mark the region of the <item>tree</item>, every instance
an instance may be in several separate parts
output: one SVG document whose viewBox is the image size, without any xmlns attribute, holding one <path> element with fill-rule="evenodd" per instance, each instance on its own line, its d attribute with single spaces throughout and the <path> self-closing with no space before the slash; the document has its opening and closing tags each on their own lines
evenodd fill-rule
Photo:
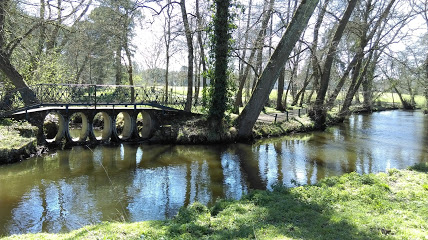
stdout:
<svg viewBox="0 0 428 240">
<path fill-rule="evenodd" d="M 240 75 L 238 91 L 237 95 L 235 99 L 234 108 L 234 112 L 237 113 L 239 112 L 239 108 L 242 104 L 242 98 L 243 88 L 249 72 L 251 66 L 250 65 L 258 49 L 259 55 L 257 61 L 260 66 L 262 58 L 261 55 L 263 50 L 265 33 L 269 23 L 269 20 L 272 15 L 272 11 L 274 3 L 274 0 L 269 0 L 269 2 L 266 0 L 264 4 L 263 18 L 261 26 L 256 39 L 248 61 L 249 63 L 245 69 L 244 74 Z M 247 21 L 247 26 L 249 25 Z"/>
<path fill-rule="evenodd" d="M 16 69 L 11 62 L 11 56 L 13 51 L 17 45 L 13 42 L 6 45 L 5 35 L 4 37 L 5 29 L 5 25 L 7 13 L 7 10 L 10 5 L 10 0 L 5 0 L 0 2 L 0 69 L 20 93 L 23 100 L 26 105 L 30 105 L 38 102 L 33 91 L 30 89 L 20 73 Z M 27 33 L 29 34 L 33 31 L 39 26 L 35 25 Z M 20 39 L 13 39 L 19 43 Z"/>
<path fill-rule="evenodd" d="M 349 88 L 346 94 L 345 99 L 340 112 L 341 117 L 349 114 L 349 107 L 351 106 L 352 100 L 354 97 L 365 77 L 368 69 L 369 63 L 372 59 L 373 55 L 373 51 L 369 52 L 365 62 L 363 62 L 363 58 L 365 54 L 364 50 L 370 42 L 382 24 L 389 14 L 391 9 L 395 2 L 395 0 L 391 0 L 387 5 L 384 10 L 380 10 L 377 21 L 375 21 L 373 28 L 369 29 L 369 23 L 372 23 L 374 19 L 370 19 L 370 13 L 374 7 L 372 1 L 368 0 L 365 5 L 362 17 L 363 23 L 361 34 L 359 37 L 356 48 L 357 48 L 356 56 L 358 60 L 353 70 L 353 74 Z M 374 42 L 373 46 L 375 46 L 373 50 L 377 47 L 380 40 L 380 34 Z"/>
<path fill-rule="evenodd" d="M 199 44 L 200 54 L 200 62 L 202 65 L 202 72 L 203 70 L 202 77 L 202 84 L 203 88 L 202 93 L 202 105 L 205 106 L 207 105 L 206 101 L 207 97 L 207 68 L 204 46 L 204 42 L 202 37 L 203 27 L 203 21 L 200 13 L 199 0 L 196 0 L 196 15 L 198 28 L 197 33 L 197 39 Z M 199 85 L 198 88 L 199 90 Z"/>
<path fill-rule="evenodd" d="M 236 121 L 238 129 L 238 138 L 250 138 L 252 129 L 275 83 L 279 76 L 282 67 L 283 67 L 300 36 L 306 27 L 310 18 L 316 7 L 319 1 L 320 0 L 303 0 L 300 4 L 295 13 L 283 36 L 282 37 L 258 81 L 255 89 L 249 101 Z"/>
<path fill-rule="evenodd" d="M 319 83 L 319 88 L 317 91 L 317 97 L 313 109 L 312 113 L 310 114 L 315 123 L 315 127 L 321 129 L 325 129 L 326 115 L 326 111 L 324 105 L 324 100 L 326 95 L 330 80 L 331 70 L 335 56 L 336 56 L 337 48 L 339 42 L 342 37 L 347 24 L 356 5 L 357 0 L 350 0 L 346 9 L 341 19 L 338 24 L 337 28 L 331 41 L 323 68 L 321 72 Z"/>
<path fill-rule="evenodd" d="M 428 32 L 428 0 L 423 0 L 425 1 L 418 1 L 416 2 L 416 6 L 417 10 L 422 17 L 425 21 L 427 29 Z M 428 112 L 428 51 L 426 52 L 425 67 L 425 71 L 426 77 L 424 87 L 424 94 L 426 102 L 426 107 Z"/>
<path fill-rule="evenodd" d="M 181 0 L 180 3 L 185 33 L 187 45 L 188 55 L 187 82 L 188 83 L 187 88 L 187 98 L 185 107 L 185 111 L 191 112 L 192 103 L 193 83 L 193 60 L 194 56 L 193 49 L 193 39 L 191 30 L 187 16 L 187 13 L 185 4 L 185 0 Z"/>
<path fill-rule="evenodd" d="M 213 43 L 215 63 L 214 68 L 214 73 L 212 85 L 212 96 L 209 111 L 209 119 L 217 123 L 221 122 L 224 116 L 226 110 L 228 99 L 227 101 L 228 79 L 228 66 L 229 44 L 230 35 L 229 18 L 229 10 L 230 0 L 216 0 L 215 3 L 216 11 L 214 19 L 214 26 Z"/>
</svg>

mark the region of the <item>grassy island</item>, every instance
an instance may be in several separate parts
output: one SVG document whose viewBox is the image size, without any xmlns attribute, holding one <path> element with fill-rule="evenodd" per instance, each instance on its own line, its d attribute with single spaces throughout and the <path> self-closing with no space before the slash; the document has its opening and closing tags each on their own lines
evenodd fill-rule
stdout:
<svg viewBox="0 0 428 240">
<path fill-rule="evenodd" d="M 12 120 L 4 119 L 0 123 L 0 164 L 16 162 L 26 157 L 35 152 L 37 145 L 36 137 L 37 132 L 37 128 L 33 126 L 26 122 L 10 121 Z"/>
<path fill-rule="evenodd" d="M 182 208 L 176 217 L 170 220 L 162 221 L 151 221 L 131 223 L 117 222 L 105 222 L 95 225 L 83 227 L 70 233 L 58 234 L 49 234 L 43 233 L 12 236 L 5 239 L 426 239 L 428 235 L 428 164 L 424 163 L 405 170 L 391 169 L 384 173 L 360 175 L 355 172 L 338 177 L 329 177 L 314 185 L 301 186 L 292 188 L 285 188 L 281 186 L 274 187 L 274 191 L 253 191 L 240 200 L 234 201 L 223 200 L 218 202 L 210 209 L 200 203 L 196 203 L 186 208 Z"/>
</svg>

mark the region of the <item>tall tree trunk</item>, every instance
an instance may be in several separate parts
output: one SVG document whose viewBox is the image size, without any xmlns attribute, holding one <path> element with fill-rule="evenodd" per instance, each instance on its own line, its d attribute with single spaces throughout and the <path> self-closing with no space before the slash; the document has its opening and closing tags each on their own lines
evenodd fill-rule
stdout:
<svg viewBox="0 0 428 240">
<path fill-rule="evenodd" d="M 308 22 L 316 7 L 319 1 L 320 0 L 303 0 L 297 9 L 286 31 L 277 46 L 261 76 L 251 97 L 248 103 L 236 121 L 238 129 L 238 138 L 247 138 L 251 137 L 253 127 L 276 81 L 279 76 L 280 72 L 288 58 L 296 43 L 299 39 L 301 34 L 307 26 Z"/>
<path fill-rule="evenodd" d="M 242 103 L 242 98 L 243 88 L 246 82 L 246 80 L 248 77 L 250 70 L 250 66 L 252 63 L 256 52 L 255 47 L 251 52 L 248 61 L 247 65 L 244 72 L 239 81 L 238 91 L 235 100 L 233 112 L 237 114 L 239 113 L 239 106 L 240 108 L 243 104 Z"/>
<path fill-rule="evenodd" d="M 308 99 L 309 99 L 308 102 L 310 102 L 312 98 L 312 96 L 316 89 L 318 89 L 321 75 L 321 64 L 316 54 L 318 49 L 318 45 L 319 31 L 326 12 L 328 4 L 329 4 L 330 0 L 326 0 L 323 5 L 317 18 L 314 29 L 312 45 L 311 46 L 311 59 L 313 71 L 314 84 L 310 95 Z"/>
<path fill-rule="evenodd" d="M 228 76 L 227 72 L 228 66 L 229 38 L 230 40 L 229 25 L 229 10 L 230 0 L 216 0 L 216 16 L 214 20 L 214 54 L 215 58 L 213 90 L 212 98 L 209 111 L 209 119 L 213 121 L 213 123 L 219 123 L 222 121 L 227 105 L 227 96 Z"/>
<path fill-rule="evenodd" d="M 75 81 L 75 83 L 80 84 L 81 84 L 81 82 L 80 78 L 90 58 L 90 56 L 88 55 L 86 55 L 83 62 L 80 67 L 80 68 L 77 66 L 77 70 L 78 70 L 76 74 Z M 77 63 L 75 64 L 77 65 Z"/>
<path fill-rule="evenodd" d="M 4 1 L 0 1 L 0 50 L 2 50 L 4 48 L 5 44 L 5 37 L 4 35 L 5 31 L 4 24 L 5 26 L 6 9 L 8 5 L 10 0 L 2 0 Z"/>
<path fill-rule="evenodd" d="M 342 18 L 339 22 L 329 47 L 326 59 L 324 65 L 319 84 L 319 88 L 317 91 L 317 97 L 314 106 L 313 111 L 309 114 L 315 123 L 315 127 L 320 129 L 324 129 L 326 125 L 326 115 L 327 113 L 324 105 L 324 101 L 327 91 L 329 85 L 331 69 L 333 64 L 334 59 L 337 53 L 337 47 L 343 35 L 346 26 L 356 5 L 357 0 L 350 0 L 344 14 Z"/>
<path fill-rule="evenodd" d="M 166 33 L 164 33 L 165 48 L 166 60 L 166 64 L 165 83 L 165 88 L 164 103 L 166 104 L 168 103 L 168 99 L 169 79 L 169 74 L 170 54 L 171 34 L 171 0 L 168 0 L 168 3 L 166 11 L 167 17 L 165 18 L 166 28 Z"/>
<path fill-rule="evenodd" d="M 198 58 L 196 57 L 194 58 L 195 70 L 195 85 L 194 102 L 194 106 L 197 106 L 199 98 L 199 94 L 200 80 L 200 73 L 201 65 L 201 61 L 200 59 L 198 64 Z"/>
<path fill-rule="evenodd" d="M 130 52 L 128 41 L 127 43 L 127 39 L 125 39 L 125 45 L 124 47 L 128 62 L 128 78 L 129 84 L 131 87 L 131 102 L 134 103 L 135 101 L 135 90 L 133 86 L 134 85 L 133 76 L 133 67 L 131 51 Z"/>
<path fill-rule="evenodd" d="M 62 22 L 62 11 L 63 7 L 62 4 L 62 0 L 57 0 L 57 6 L 55 6 L 57 9 L 57 15 L 58 13 L 57 21 L 53 30 L 46 44 L 46 50 L 49 51 L 53 49 L 58 45 L 57 40 L 60 28 L 61 28 Z M 48 0 L 48 4 L 50 4 L 49 2 Z"/>
<path fill-rule="evenodd" d="M 199 44 L 200 50 L 200 62 L 202 65 L 202 93 L 202 105 L 205 106 L 207 105 L 206 101 L 208 92 L 207 89 L 207 76 L 206 78 L 207 73 L 207 69 L 206 65 L 205 56 L 204 43 L 202 37 L 202 30 L 203 28 L 202 23 L 202 19 L 200 15 L 199 8 L 199 0 L 196 0 L 196 15 L 198 24 L 197 39 Z"/>
<path fill-rule="evenodd" d="M 283 104 L 284 108 L 286 108 L 287 110 L 288 104 L 288 98 L 290 91 L 292 87 L 291 87 L 293 83 L 293 78 L 290 78 L 290 79 L 287 86 L 284 99 Z"/>
<path fill-rule="evenodd" d="M 367 111 L 372 111 L 373 105 L 373 84 L 374 76 L 377 64 L 380 56 L 380 52 L 376 51 L 374 55 L 373 59 L 370 63 L 367 73 L 363 82 L 362 81 L 363 93 L 363 108 Z"/>
<path fill-rule="evenodd" d="M 428 112 L 428 53 L 425 61 L 425 75 L 426 73 L 425 86 L 424 93 L 426 101 L 426 107 Z"/>
<path fill-rule="evenodd" d="M 181 10 L 183 21 L 185 32 L 188 51 L 188 59 L 187 86 L 187 98 L 185 107 L 184 111 L 190 112 L 192 107 L 193 84 L 193 56 L 194 58 L 193 51 L 193 46 L 192 35 L 189 23 L 188 21 L 186 8 L 185 4 L 185 0 L 181 0 L 180 2 Z"/>
<path fill-rule="evenodd" d="M 38 44 L 37 57 L 40 57 L 43 51 L 46 40 L 46 34 L 45 15 L 45 0 L 40 0 L 40 5 L 39 16 L 41 23 L 40 28 L 40 32 Z"/>
<path fill-rule="evenodd" d="M 297 48 L 295 48 L 294 52 L 296 56 L 295 57 L 294 61 L 293 61 L 290 79 L 291 85 L 291 93 L 294 101 L 297 93 L 297 73 L 299 65 L 301 54 L 298 53 L 301 52 L 302 42 L 300 42 Z"/>
<path fill-rule="evenodd" d="M 306 70 L 305 77 L 305 78 L 302 89 L 298 92 L 296 96 L 293 100 L 292 106 L 293 105 L 297 105 L 300 97 L 302 96 L 300 104 L 300 107 L 303 103 L 303 97 L 306 90 L 306 88 L 309 84 L 311 79 L 309 72 L 310 68 L 311 69 L 310 65 L 308 65 Z"/>
<path fill-rule="evenodd" d="M 166 62 L 165 79 L 165 90 L 164 101 L 166 105 L 168 102 L 168 96 L 169 80 L 169 64 L 170 60 L 169 51 L 169 47 L 168 45 L 166 52 Z"/>
<path fill-rule="evenodd" d="M 252 90 L 254 90 L 258 79 L 260 76 L 263 69 L 262 69 L 263 51 L 263 46 L 257 50 L 257 56 L 255 64 L 256 69 L 253 80 L 252 85 Z"/>
<path fill-rule="evenodd" d="M 283 94 L 284 90 L 285 76 L 285 67 L 283 67 L 280 72 L 280 74 L 278 80 L 278 86 L 277 93 L 278 91 L 277 98 L 277 104 L 276 109 L 280 111 L 284 111 L 285 109 L 284 105 L 282 103 Z"/>
<path fill-rule="evenodd" d="M 117 85 L 121 85 L 122 71 L 121 72 L 122 67 L 121 60 L 121 52 L 122 48 L 119 43 L 119 46 L 117 46 L 115 56 L 115 84 Z M 91 84 L 93 84 L 92 81 Z M 96 81 L 95 84 L 97 83 Z"/>
<path fill-rule="evenodd" d="M 242 53 L 242 59 L 240 59 L 240 67 L 239 72 L 238 79 L 241 80 L 244 72 L 244 68 L 246 55 L 247 51 L 248 39 L 250 27 L 251 14 L 252 6 L 252 0 L 249 0 L 248 7 L 248 11 L 246 25 L 244 36 L 244 43 Z"/>
</svg>

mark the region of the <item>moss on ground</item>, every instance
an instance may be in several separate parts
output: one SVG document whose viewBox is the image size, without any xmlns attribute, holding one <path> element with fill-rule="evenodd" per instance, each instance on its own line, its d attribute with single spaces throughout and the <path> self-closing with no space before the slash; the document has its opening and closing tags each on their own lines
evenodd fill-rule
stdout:
<svg viewBox="0 0 428 240">
<path fill-rule="evenodd" d="M 37 145 L 36 136 L 37 132 L 37 128 L 33 126 L 26 122 L 22 122 L 6 120 L 2 120 L 0 124 L 0 164 L 16 162 L 27 156 L 31 155 L 36 149 Z"/>
<path fill-rule="evenodd" d="M 414 167 L 413 170 L 401 170 L 391 169 L 385 173 L 361 175 L 354 173 L 346 174 L 342 176 L 326 178 L 315 185 L 311 185 L 289 188 L 278 186 L 272 191 L 252 191 L 241 200 L 231 201 L 222 200 L 210 209 L 199 203 L 181 209 L 176 217 L 170 220 L 162 221 L 151 221 L 131 223 L 107 222 L 85 227 L 65 234 L 32 234 L 12 236 L 4 239 L 427 239 L 428 233 L 428 164 L 424 163 Z"/>
</svg>

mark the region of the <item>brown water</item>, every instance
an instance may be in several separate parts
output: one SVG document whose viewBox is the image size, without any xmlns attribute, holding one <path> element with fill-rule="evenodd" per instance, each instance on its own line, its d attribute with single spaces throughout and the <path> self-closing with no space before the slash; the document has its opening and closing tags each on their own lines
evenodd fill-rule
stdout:
<svg viewBox="0 0 428 240">
<path fill-rule="evenodd" d="M 0 236 L 31 232 L 66 232 L 86 225 L 110 220 L 123 221 L 136 221 L 171 218 L 178 212 L 179 208 L 195 201 L 210 205 L 218 198 L 238 199 L 251 189 L 269 189 L 276 184 L 290 185 L 315 183 L 322 178 L 354 171 L 364 173 L 384 171 L 389 168 L 405 168 L 416 163 L 428 161 L 428 117 L 419 112 L 392 111 L 363 115 L 356 115 L 340 126 L 330 128 L 326 131 L 265 140 L 252 145 L 240 144 L 220 146 L 129 145 L 88 147 L 76 147 L 11 165 L 0 166 Z"/>
</svg>

